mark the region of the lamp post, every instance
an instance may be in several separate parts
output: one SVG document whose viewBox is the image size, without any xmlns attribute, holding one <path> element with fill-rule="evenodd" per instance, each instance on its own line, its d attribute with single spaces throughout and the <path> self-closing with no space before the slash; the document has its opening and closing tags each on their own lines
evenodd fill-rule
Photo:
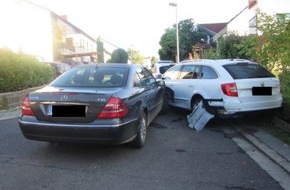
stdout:
<svg viewBox="0 0 290 190">
<path fill-rule="evenodd" d="M 176 62 L 179 63 L 179 39 L 178 24 L 177 9 L 177 3 L 169 3 L 170 6 L 172 6 L 176 8 L 176 43 L 177 49 Z"/>
</svg>

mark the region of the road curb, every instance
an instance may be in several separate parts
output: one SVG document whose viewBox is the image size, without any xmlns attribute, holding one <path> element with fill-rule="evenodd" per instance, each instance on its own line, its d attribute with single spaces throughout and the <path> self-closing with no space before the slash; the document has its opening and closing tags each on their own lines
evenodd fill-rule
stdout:
<svg viewBox="0 0 290 190">
<path fill-rule="evenodd" d="M 275 127 L 277 127 L 287 132 L 290 132 L 290 124 L 281 119 L 277 117 L 274 117 L 273 119 Z"/>
<path fill-rule="evenodd" d="M 235 129 L 249 141 L 256 147 L 259 149 L 272 160 L 276 163 L 282 168 L 289 174 L 290 174 L 290 153 L 289 146 L 286 145 L 281 141 L 272 136 L 268 135 L 267 137 L 268 132 L 263 134 L 263 131 L 259 131 L 255 133 L 258 133 L 257 135 L 254 133 L 252 134 L 246 132 L 240 127 L 234 126 Z M 279 148 L 276 147 L 278 146 Z"/>
<path fill-rule="evenodd" d="M 16 108 L 18 109 L 11 110 L 7 110 L 5 111 L 1 110 L 0 113 L 0 121 L 8 120 L 12 119 L 19 118 L 21 114 L 21 112 L 20 108 Z"/>
<path fill-rule="evenodd" d="M 19 116 L 9 116 L 11 117 L 6 117 L 0 118 L 0 121 L 9 120 L 19 118 Z"/>
</svg>

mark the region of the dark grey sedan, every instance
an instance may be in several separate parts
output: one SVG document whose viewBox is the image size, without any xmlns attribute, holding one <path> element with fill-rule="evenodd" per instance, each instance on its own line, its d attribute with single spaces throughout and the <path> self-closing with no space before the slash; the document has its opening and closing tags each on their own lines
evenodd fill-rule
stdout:
<svg viewBox="0 0 290 190">
<path fill-rule="evenodd" d="M 140 148 L 144 146 L 147 132 L 147 128 L 150 123 L 159 113 L 166 112 L 167 108 L 166 89 L 162 81 L 157 82 L 149 70 L 139 65 L 133 64 L 91 64 L 73 68 L 60 76 L 49 85 L 39 90 L 29 93 L 24 99 L 22 105 L 22 115 L 19 120 L 20 127 L 23 134 L 27 139 L 52 142 L 91 142 L 101 144 L 120 144 L 127 143 L 135 147 Z"/>
</svg>

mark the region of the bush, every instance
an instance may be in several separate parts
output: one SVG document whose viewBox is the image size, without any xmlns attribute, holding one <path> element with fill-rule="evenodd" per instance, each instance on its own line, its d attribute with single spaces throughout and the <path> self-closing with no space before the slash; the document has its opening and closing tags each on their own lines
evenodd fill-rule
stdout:
<svg viewBox="0 0 290 190">
<path fill-rule="evenodd" d="M 9 108 L 9 104 L 8 99 L 6 96 L 3 96 L 0 101 L 0 110 L 4 110 Z"/>
<path fill-rule="evenodd" d="M 54 77 L 53 73 L 51 68 L 38 61 L 35 57 L 21 53 L 15 53 L 7 49 L 0 49 L 0 93 L 6 92 L 17 91 L 32 87 L 40 86 L 49 83 Z"/>
<path fill-rule="evenodd" d="M 115 50 L 114 50 L 112 54 L 111 62 L 114 63 L 128 63 L 128 53 L 123 49 L 119 48 Z"/>
</svg>

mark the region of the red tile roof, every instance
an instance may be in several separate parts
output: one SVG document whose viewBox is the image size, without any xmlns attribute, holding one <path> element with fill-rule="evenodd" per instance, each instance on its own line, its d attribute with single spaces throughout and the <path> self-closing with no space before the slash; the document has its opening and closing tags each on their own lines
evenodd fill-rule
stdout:
<svg viewBox="0 0 290 190">
<path fill-rule="evenodd" d="M 228 23 L 207 23 L 203 24 L 198 24 L 205 28 L 213 32 L 217 33 L 219 32 L 226 27 Z"/>
</svg>

